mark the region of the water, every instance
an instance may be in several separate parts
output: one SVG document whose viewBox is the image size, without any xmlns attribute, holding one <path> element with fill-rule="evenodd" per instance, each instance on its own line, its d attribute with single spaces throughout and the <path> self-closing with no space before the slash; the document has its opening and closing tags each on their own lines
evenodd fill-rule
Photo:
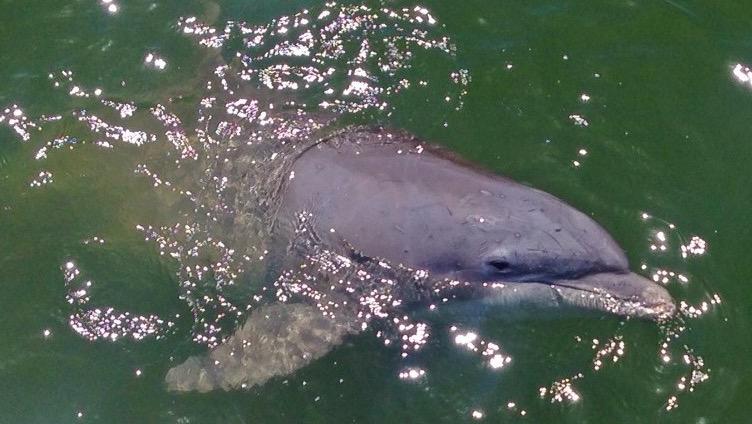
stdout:
<svg viewBox="0 0 752 424">
<path fill-rule="evenodd" d="M 595 7 L 556 2 L 510 2 L 493 7 L 484 2 L 420 2 L 438 23 L 401 21 L 400 28 L 426 28 L 421 39 L 440 41 L 447 36 L 453 48 L 406 46 L 414 56 L 397 62 L 410 64 L 392 78 L 372 63 L 360 66 L 380 78 L 369 85 L 385 91 L 369 97 L 369 91 L 329 109 L 322 119 L 382 123 L 404 128 L 443 145 L 484 166 L 557 195 L 599 220 L 627 251 L 635 270 L 665 281 L 677 299 L 686 303 L 680 322 L 661 326 L 611 317 L 510 321 L 495 319 L 457 329 L 500 344 L 513 361 L 496 371 L 454 341 L 455 333 L 437 329 L 416 364 L 425 374 L 414 380 L 399 378 L 404 369 L 398 350 L 386 348 L 369 333 L 350 339 L 347 344 L 293 375 L 244 392 L 170 395 L 162 382 L 167 370 L 191 354 L 199 353 L 235 325 L 226 313 L 243 306 L 248 292 L 236 288 L 262 284 L 252 271 L 263 255 L 263 227 L 258 238 L 249 241 L 192 213 L 197 202 L 216 208 L 218 197 L 196 181 L 202 170 L 218 169 L 210 160 L 195 165 L 187 148 L 206 145 L 196 142 L 195 128 L 203 128 L 198 104 L 208 93 L 202 86 L 212 69 L 239 51 L 257 55 L 269 46 L 248 50 L 231 38 L 223 48 L 223 58 L 181 33 L 180 18 L 195 16 L 221 31 L 233 22 L 263 25 L 280 16 L 340 9 L 341 5 L 227 2 L 218 7 L 202 2 L 2 2 L 0 112 L 8 107 L 0 132 L 0 422 L 744 422 L 752 367 L 744 360 L 752 347 L 745 331 L 751 319 L 752 292 L 745 287 L 750 273 L 743 253 L 750 235 L 746 212 L 751 148 L 746 146 L 747 118 L 752 113 L 748 27 L 752 7 L 683 1 L 611 2 Z M 237 277 L 238 285 L 225 285 L 232 273 L 176 273 L 173 249 L 145 239 L 156 234 L 148 231 L 177 224 L 204 227 L 201 236 L 221 235 L 253 253 L 253 261 L 232 263 L 248 275 Z M 360 43 L 341 58 L 322 58 L 336 73 L 325 81 L 337 90 L 333 98 L 322 94 L 326 86 L 261 97 L 262 104 L 293 99 L 313 104 L 338 97 L 350 81 L 345 71 L 360 65 L 346 62 L 356 57 Z M 155 141 L 138 147 L 93 131 L 80 117 L 95 115 L 123 128 L 155 135 Z M 211 243 L 193 260 L 181 258 L 183 264 L 223 262 L 222 247 Z M 119 324 L 89 325 L 87 312 L 111 306 Z M 162 103 L 166 111 L 179 117 L 184 125 L 163 124 L 148 110 Z M 367 32 L 376 59 L 384 55 L 382 40 L 394 34 Z M 100 102 L 102 97 L 138 108 L 132 116 Z M 268 58 L 252 70 L 284 62 L 305 65 L 307 59 Z M 384 5 L 396 11 L 409 6 L 410 16 L 422 13 L 414 2 Z M 187 249 L 206 238 L 180 239 L 177 246 Z M 8 125 L 10 119 L 26 117 L 36 126 Z M 261 145 L 258 157 L 272 154 L 280 147 Z M 465 69 L 472 81 L 465 87 L 455 73 Z M 279 34 L 264 39 L 275 45 L 291 35 Z M 222 330 L 208 331 L 199 323 L 217 324 Z M 394 89 L 405 78 L 411 85 L 403 90 Z"/>
</svg>

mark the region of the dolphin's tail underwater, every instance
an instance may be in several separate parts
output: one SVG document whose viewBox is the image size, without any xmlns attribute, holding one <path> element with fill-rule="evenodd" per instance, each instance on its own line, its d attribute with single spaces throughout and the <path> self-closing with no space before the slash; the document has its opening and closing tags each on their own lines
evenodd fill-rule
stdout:
<svg viewBox="0 0 752 424">
<path fill-rule="evenodd" d="M 310 305 L 277 303 L 265 306 L 251 313 L 245 323 L 225 342 L 211 351 L 207 356 L 193 356 L 168 371 L 166 378 L 167 388 L 172 391 L 191 391 L 206 392 L 217 389 L 243 389 L 263 384 L 272 377 L 289 374 L 323 356 L 335 346 L 341 344 L 345 336 L 358 332 L 352 325 L 356 320 L 344 314 L 328 317 L 323 316 L 320 310 Z"/>
<path fill-rule="evenodd" d="M 251 313 L 247 320 L 229 339 L 205 356 L 193 356 L 168 371 L 166 381 L 168 389 L 175 392 L 245 389 L 266 383 L 271 378 L 288 375 L 318 359 L 343 342 L 346 336 L 357 333 L 361 330 L 357 314 L 344 309 L 335 314 L 325 315 L 315 306 L 298 303 L 275 303 L 263 307 Z M 665 288 L 635 273 L 601 273 L 570 280 L 561 280 L 554 283 L 529 282 L 506 285 L 501 288 L 491 288 L 473 306 L 474 314 L 481 314 L 485 308 L 497 306 L 507 309 L 511 306 L 535 311 L 556 310 L 560 313 L 567 308 L 579 311 L 606 311 L 617 315 L 659 321 L 671 318 L 677 310 L 674 301 Z"/>
</svg>

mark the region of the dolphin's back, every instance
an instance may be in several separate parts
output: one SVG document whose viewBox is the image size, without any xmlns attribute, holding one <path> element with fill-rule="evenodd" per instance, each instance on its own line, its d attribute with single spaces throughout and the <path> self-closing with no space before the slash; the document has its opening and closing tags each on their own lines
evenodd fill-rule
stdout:
<svg viewBox="0 0 752 424">
<path fill-rule="evenodd" d="M 466 164 L 439 149 L 426 144 L 406 133 L 375 129 L 346 132 L 310 148 L 296 160 L 282 203 L 283 214 L 303 210 L 313 212 L 317 226 L 330 244 L 342 240 L 357 241 L 357 247 L 369 256 L 383 258 L 415 268 L 423 268 L 439 273 L 445 270 L 476 266 L 472 261 L 484 255 L 479 249 L 514 244 L 516 249 L 545 250 L 560 249 L 562 255 L 596 256 L 597 251 L 615 251 L 620 253 L 611 259 L 613 268 L 626 268 L 626 259 L 615 241 L 604 231 L 599 236 L 603 246 L 587 246 L 594 251 L 583 251 L 579 234 L 560 233 L 561 228 L 581 228 L 585 231 L 602 230 L 589 217 L 549 194 Z M 456 254 L 469 249 L 466 255 Z"/>
</svg>

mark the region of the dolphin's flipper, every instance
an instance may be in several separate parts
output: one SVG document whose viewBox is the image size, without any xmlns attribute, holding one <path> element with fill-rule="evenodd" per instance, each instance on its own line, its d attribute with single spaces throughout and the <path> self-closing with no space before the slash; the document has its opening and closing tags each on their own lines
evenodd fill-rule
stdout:
<svg viewBox="0 0 752 424">
<path fill-rule="evenodd" d="M 338 315 L 334 317 L 325 316 L 313 305 L 297 304 L 271 304 L 254 311 L 243 325 L 227 341 L 210 352 L 208 356 L 200 357 L 192 356 L 181 364 L 170 369 L 166 377 L 168 388 L 173 391 L 194 391 L 205 392 L 219 388 L 226 390 L 251 387 L 262 384 L 273 377 L 287 375 L 321 357 L 343 341 L 344 337 L 357 332 L 350 317 Z"/>
</svg>

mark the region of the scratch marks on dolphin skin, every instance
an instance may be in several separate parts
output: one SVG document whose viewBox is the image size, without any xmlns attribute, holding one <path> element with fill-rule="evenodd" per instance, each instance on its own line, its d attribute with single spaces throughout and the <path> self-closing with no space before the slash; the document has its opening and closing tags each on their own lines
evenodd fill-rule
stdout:
<svg viewBox="0 0 752 424">
<path fill-rule="evenodd" d="M 550 233 L 548 230 L 542 230 L 545 234 L 551 238 L 560 248 L 563 248 L 561 244 L 558 239 L 551 234 Z M 556 231 L 560 231 L 560 229 L 558 230 L 554 230 Z"/>
</svg>

